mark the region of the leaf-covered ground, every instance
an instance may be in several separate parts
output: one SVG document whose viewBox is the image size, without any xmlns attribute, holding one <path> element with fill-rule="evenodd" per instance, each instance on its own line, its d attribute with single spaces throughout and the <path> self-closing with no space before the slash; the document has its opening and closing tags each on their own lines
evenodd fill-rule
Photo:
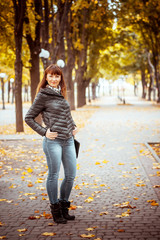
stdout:
<svg viewBox="0 0 160 240">
<path fill-rule="evenodd" d="M 105 106 L 105 104 L 99 108 L 93 109 L 94 112 L 88 120 L 83 117 L 82 120 L 84 127 L 80 128 L 77 138 L 81 143 L 80 153 L 77 163 L 77 173 L 70 200 L 72 201 L 71 212 L 76 215 L 76 220 L 65 225 L 56 225 L 53 221 L 50 213 L 48 197 L 46 190 L 47 167 L 45 157 L 42 148 L 42 139 L 23 140 L 1 141 L 0 159 L 0 209 L 1 213 L 0 222 L 1 238 L 26 240 L 33 239 L 77 240 L 84 239 L 102 240 L 115 239 L 138 239 L 143 240 L 154 239 L 158 239 L 160 235 L 160 213 L 159 209 L 160 189 L 160 165 L 155 160 L 143 142 L 157 142 L 159 139 L 159 134 L 160 114 L 157 108 L 152 106 Z M 63 169 L 61 169 L 59 180 L 59 185 L 63 177 Z"/>
<path fill-rule="evenodd" d="M 150 143 L 150 145 L 156 153 L 159 158 L 160 158 L 160 143 Z"/>
<path fill-rule="evenodd" d="M 92 114 L 96 111 L 97 107 L 87 106 L 85 106 L 81 108 L 73 111 L 71 112 L 74 120 L 76 123 L 79 129 L 83 128 L 88 119 L 92 116 Z M 0 126 L 0 134 L 7 135 L 17 134 L 16 133 L 16 127 L 14 123 L 11 124 L 4 124 Z M 30 135 L 35 134 L 35 133 L 24 121 L 24 133 L 20 133 L 21 135 L 25 134 Z M 3 115 L 3 111 L 1 111 L 2 117 Z M 9 117 L 15 118 L 15 116 L 11 116 Z M 29 107 L 29 104 L 26 106 Z M 7 123 L 7 119 L 6 118 L 6 123 Z"/>
</svg>

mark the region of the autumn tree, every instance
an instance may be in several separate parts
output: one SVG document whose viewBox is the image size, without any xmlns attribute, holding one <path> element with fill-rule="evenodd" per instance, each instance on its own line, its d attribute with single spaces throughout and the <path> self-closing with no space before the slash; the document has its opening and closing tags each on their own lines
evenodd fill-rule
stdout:
<svg viewBox="0 0 160 240">
<path fill-rule="evenodd" d="M 11 0 L 13 1 L 14 15 L 14 27 L 15 47 L 16 58 L 15 63 L 15 95 L 16 115 L 16 132 L 22 132 L 24 131 L 23 126 L 23 121 L 22 102 L 22 61 L 21 56 L 22 50 L 22 46 L 23 26 L 25 14 L 26 6 L 26 0 L 21 0 L 17 1 L 15 0 Z"/>
<path fill-rule="evenodd" d="M 76 1 L 73 7 L 74 15 L 75 13 L 74 30 L 75 35 L 74 38 L 74 46 L 76 50 L 76 79 L 78 91 L 77 96 L 78 108 L 86 104 L 85 93 L 86 88 L 89 84 L 92 78 L 88 63 L 92 61 L 88 60 L 92 57 L 92 53 L 90 56 L 91 50 L 93 45 L 96 45 L 97 50 L 96 51 L 94 66 L 91 67 L 94 67 L 99 55 L 98 51 L 107 44 L 107 38 L 105 38 L 106 30 L 107 27 L 112 25 L 111 21 L 112 17 L 113 17 L 108 8 L 108 2 L 101 0 L 103 1 Z M 101 44 L 102 41 L 104 45 Z"/>
<path fill-rule="evenodd" d="M 41 24 L 41 17 L 42 5 L 41 0 L 34 0 L 34 1 L 27 3 L 27 5 L 25 17 L 24 19 L 25 23 L 25 36 L 29 47 L 30 53 L 30 61 L 29 59 L 30 65 L 29 64 L 30 69 L 31 89 L 31 98 L 32 102 L 33 102 L 36 92 L 37 86 L 40 80 L 39 59 L 39 54 L 41 50 L 40 42 Z"/>
<path fill-rule="evenodd" d="M 152 0 L 142 1 L 141 2 L 137 0 L 135 1 L 131 0 L 127 1 L 125 0 L 121 0 L 123 1 L 119 1 L 119 5 L 117 9 L 117 15 L 118 21 L 125 22 L 125 26 L 132 26 L 133 30 L 137 33 L 140 34 L 143 40 L 141 43 L 148 53 L 149 55 L 151 52 L 150 61 L 151 62 L 147 61 L 151 68 L 150 62 L 154 67 L 154 77 L 156 81 L 156 84 L 158 92 L 157 101 L 160 102 L 160 86 L 159 67 L 159 63 L 160 41 L 160 22 L 159 18 L 160 12 L 160 3 L 158 0 L 150 1 Z M 153 83 L 155 81 L 152 81 L 152 85 Z"/>
</svg>

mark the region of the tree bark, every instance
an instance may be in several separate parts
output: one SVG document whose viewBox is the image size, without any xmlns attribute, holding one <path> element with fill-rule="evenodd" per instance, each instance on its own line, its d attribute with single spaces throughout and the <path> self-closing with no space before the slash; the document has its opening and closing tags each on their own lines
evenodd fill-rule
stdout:
<svg viewBox="0 0 160 240">
<path fill-rule="evenodd" d="M 24 132 L 23 123 L 23 119 L 22 102 L 22 68 L 21 51 L 21 46 L 22 42 L 20 38 L 18 39 L 16 39 L 16 53 L 15 70 L 15 98 L 16 116 L 16 132 Z"/>
<path fill-rule="evenodd" d="M 58 17 L 59 27 L 58 29 L 57 38 L 54 50 L 54 53 L 52 59 L 53 63 L 56 63 L 57 59 L 57 57 L 61 55 L 63 60 L 64 60 L 65 56 L 62 55 L 62 50 L 60 49 L 61 45 L 64 49 L 63 43 L 64 43 L 63 37 L 64 39 L 64 32 L 66 24 L 70 4 L 68 0 L 64 1 L 64 4 L 62 0 L 58 0 L 58 10 L 59 8 Z M 63 53 L 64 55 L 64 52 Z"/>
<path fill-rule="evenodd" d="M 142 88 L 142 98 L 144 98 L 145 100 L 146 96 L 146 92 L 147 84 L 145 78 L 145 72 L 142 68 L 141 70 L 141 74 Z"/>
<path fill-rule="evenodd" d="M 38 54 L 34 54 L 32 55 L 31 64 L 30 74 L 31 80 L 31 100 L 33 103 L 36 94 L 36 90 L 39 82 L 40 81 L 40 77 L 39 62 L 39 54 L 37 55 Z"/>
<path fill-rule="evenodd" d="M 148 91 L 148 99 L 150 102 L 151 98 L 151 94 L 153 87 L 154 83 L 155 69 L 152 63 L 151 64 L 151 59 L 150 52 L 148 52 L 148 66 L 149 64 L 148 69 L 150 76 L 150 83 Z"/>
<path fill-rule="evenodd" d="M 67 57 L 68 55 L 67 61 L 66 68 L 65 66 L 64 73 L 67 86 L 67 91 L 68 101 L 70 105 L 71 110 L 75 110 L 74 90 L 74 83 L 72 77 L 72 73 L 73 69 L 75 66 L 75 51 L 73 45 L 72 38 L 70 37 L 73 32 L 71 25 L 73 19 L 72 18 L 71 11 L 66 21 L 66 31 L 67 49 Z M 67 13 L 68 12 L 71 6 L 71 4 L 69 4 L 67 9 Z M 64 43 L 64 38 L 63 41 Z"/>
<path fill-rule="evenodd" d="M 70 105 L 70 109 L 73 110 L 75 110 L 75 106 L 74 95 L 74 82 L 72 80 L 72 69 L 69 68 L 69 66 L 67 66 L 67 71 L 65 75 L 65 78 L 68 80 L 66 81 L 67 87 L 67 99 Z"/>
<path fill-rule="evenodd" d="M 148 91 L 148 101 L 151 101 L 151 97 L 152 89 L 152 77 L 150 73 L 150 81 Z"/>
<path fill-rule="evenodd" d="M 88 39 L 87 28 L 86 30 L 85 26 L 88 21 L 88 9 L 84 8 L 86 9 L 83 9 L 83 18 L 81 38 L 81 43 L 83 44 L 83 48 L 78 54 L 78 68 L 76 71 L 77 92 L 77 106 L 80 107 L 81 107 L 86 104 L 85 91 L 86 88 L 89 83 L 90 82 L 86 82 L 86 80 L 84 77 L 84 73 L 86 72 L 87 68 L 87 55 Z"/>
<path fill-rule="evenodd" d="M 92 100 L 95 100 L 96 96 L 96 84 L 94 83 L 92 83 Z"/>
<path fill-rule="evenodd" d="M 154 74 L 156 82 L 156 86 L 158 91 L 157 94 L 157 103 L 160 103 L 160 78 L 158 68 L 159 64 L 159 60 L 157 55 L 153 54 L 153 59 L 154 71 L 155 69 Z"/>
<path fill-rule="evenodd" d="M 16 120 L 16 132 L 23 132 L 24 130 L 23 125 L 23 121 L 22 102 L 22 61 L 21 59 L 22 43 L 23 25 L 26 7 L 26 0 L 22 0 L 16 1 L 18 0 L 11 0 L 13 1 L 14 9 L 14 15 L 15 25 L 14 29 L 15 45 L 16 52 L 15 69 L 15 92 Z"/>
<path fill-rule="evenodd" d="M 48 1 L 49 0 L 44 0 L 44 13 L 43 15 L 42 6 L 39 13 L 41 16 L 43 20 L 41 26 L 41 36 L 42 40 L 41 47 L 46 50 L 49 51 L 50 51 L 49 44 L 49 20 L 50 22 L 49 18 L 50 12 Z M 48 59 L 44 58 L 40 58 L 42 59 L 44 69 L 46 69 L 49 65 L 51 63 L 49 59 L 47 58 Z M 51 8 L 53 12 L 53 1 L 50 2 L 52 2 L 52 6 Z M 40 2 L 42 1 L 40 0 L 39 0 Z M 36 0 L 35 1 L 36 3 Z"/>
<path fill-rule="evenodd" d="M 41 21 L 38 17 L 35 28 L 35 39 L 34 41 L 31 35 L 31 32 L 29 31 L 26 32 L 26 37 L 27 41 L 30 51 L 30 60 L 31 66 L 30 70 L 31 86 L 31 100 L 33 103 L 36 93 L 37 86 L 40 80 L 39 61 L 39 54 L 41 50 L 40 47 L 40 35 L 41 25 Z M 42 5 L 41 0 L 35 0 L 35 14 L 37 14 L 39 18 L 42 10 Z M 30 27 L 29 24 L 30 24 L 29 19 L 26 12 L 25 22 L 29 25 L 27 26 Z"/>
<path fill-rule="evenodd" d="M 1 78 L 1 83 L 2 97 L 2 109 L 4 110 L 5 109 L 5 105 L 4 94 L 4 80 L 5 79 Z"/>
<path fill-rule="evenodd" d="M 82 81 L 80 82 L 81 81 L 77 82 L 77 107 L 81 107 L 85 105 L 86 105 L 86 100 L 85 91 L 86 89 L 85 82 Z"/>
<path fill-rule="evenodd" d="M 10 103 L 10 93 L 11 87 L 10 80 L 8 80 L 8 103 Z"/>
</svg>

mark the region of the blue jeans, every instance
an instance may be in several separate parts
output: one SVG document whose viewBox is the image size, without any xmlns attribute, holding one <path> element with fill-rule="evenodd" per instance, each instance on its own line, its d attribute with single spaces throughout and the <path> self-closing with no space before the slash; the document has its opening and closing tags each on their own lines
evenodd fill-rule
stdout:
<svg viewBox="0 0 160 240">
<path fill-rule="evenodd" d="M 57 138 L 53 140 L 44 137 L 43 144 L 43 150 L 46 156 L 48 168 L 48 174 L 47 181 L 46 185 L 49 198 L 51 204 L 57 203 L 58 201 L 58 181 L 61 162 L 62 162 L 64 169 L 64 178 L 61 184 L 60 191 L 60 200 L 64 200 L 68 201 L 72 188 L 76 174 L 76 156 L 73 137 L 66 139 L 61 139 Z"/>
</svg>

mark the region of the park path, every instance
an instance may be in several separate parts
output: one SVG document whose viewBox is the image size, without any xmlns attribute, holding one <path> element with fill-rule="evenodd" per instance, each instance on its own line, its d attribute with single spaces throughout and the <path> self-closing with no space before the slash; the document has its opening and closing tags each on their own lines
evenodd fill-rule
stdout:
<svg viewBox="0 0 160 240">
<path fill-rule="evenodd" d="M 42 239 L 69 240 L 91 239 L 95 240 L 122 239 L 156 240 L 160 239 L 160 212 L 158 204 L 160 200 L 159 188 L 154 188 L 154 186 L 159 184 L 159 165 L 152 156 L 144 144 L 146 142 L 160 142 L 160 114 L 159 107 L 150 103 L 138 100 L 138 98 L 128 98 L 128 104 L 124 105 L 118 105 L 115 98 L 104 97 L 95 103 L 99 107 L 83 128 L 77 135 L 77 139 L 81 142 L 81 149 L 79 157 L 77 161 L 77 175 L 71 197 L 74 206 L 78 207 L 73 211 L 76 216 L 76 220 L 65 225 L 57 225 L 49 226 L 53 219 L 47 219 L 50 212 L 45 187 L 46 171 L 46 165 L 44 155 L 41 148 L 42 139 L 10 140 L 0 142 L 2 148 L 5 152 L 1 151 L 2 159 L 2 163 L 0 183 L 1 186 L 0 191 L 1 200 L 0 205 L 0 223 L 5 224 L 0 227 L 0 236 L 6 236 L 6 238 L 12 240 L 22 239 L 24 240 L 33 239 L 44 240 Z M 42 236 L 44 232 L 56 234 L 53 236 Z M 33 215 L 38 217 L 32 220 L 28 218 Z M 62 170 L 60 176 L 60 182 L 63 176 Z M 24 232 L 16 231 L 20 229 L 24 230 Z"/>
</svg>

